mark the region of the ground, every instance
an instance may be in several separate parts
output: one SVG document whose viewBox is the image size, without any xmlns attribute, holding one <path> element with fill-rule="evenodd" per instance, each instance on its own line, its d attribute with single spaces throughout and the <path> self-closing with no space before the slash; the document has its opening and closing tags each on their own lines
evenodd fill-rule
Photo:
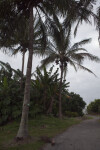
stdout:
<svg viewBox="0 0 100 150">
<path fill-rule="evenodd" d="M 61 120 L 52 116 L 37 116 L 37 118 L 30 120 L 29 121 L 29 132 L 32 138 L 31 140 L 27 141 L 26 140 L 21 142 L 16 143 L 15 139 L 19 126 L 20 120 L 14 121 L 9 123 L 5 125 L 0 127 L 0 150 L 40 150 L 41 147 L 45 144 L 46 140 L 44 141 L 43 139 L 47 137 L 50 138 L 54 137 L 59 134 L 60 134 L 70 127 L 71 126 L 79 123 L 83 120 L 82 119 L 74 118 L 69 118 L 65 117 Z"/>
<path fill-rule="evenodd" d="M 47 144 L 43 149 L 44 150 L 100 150 L 100 118 L 98 117 L 93 117 L 93 119 L 87 120 L 84 121 L 77 125 L 70 127 L 67 131 L 60 135 L 56 137 L 55 137 L 54 141 L 55 139 L 55 144 L 53 147 L 51 144 Z"/>
</svg>

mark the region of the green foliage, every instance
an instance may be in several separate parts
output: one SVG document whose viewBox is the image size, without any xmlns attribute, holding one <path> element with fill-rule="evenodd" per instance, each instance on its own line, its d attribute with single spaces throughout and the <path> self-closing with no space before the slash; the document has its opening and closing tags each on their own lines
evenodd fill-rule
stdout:
<svg viewBox="0 0 100 150">
<path fill-rule="evenodd" d="M 100 99 L 95 99 L 94 101 L 90 103 L 87 107 L 87 112 L 90 114 L 100 114 Z"/>
<path fill-rule="evenodd" d="M 54 66 L 52 66 L 49 70 L 49 71 L 44 67 L 42 71 L 38 68 L 36 69 L 36 73 L 34 74 L 35 78 L 36 79 L 32 81 L 31 96 L 31 112 L 34 111 L 34 115 L 33 113 L 29 115 L 31 115 L 36 116 L 36 112 L 38 114 L 50 114 L 57 115 L 58 113 L 58 107 L 59 91 L 59 85 L 60 79 L 58 77 L 59 73 L 58 72 L 59 70 L 58 69 L 54 71 Z M 62 95 L 66 95 L 65 94 L 67 91 L 68 86 L 69 88 L 69 83 L 67 83 L 64 81 L 62 85 Z"/>
<path fill-rule="evenodd" d="M 64 112 L 68 111 L 73 112 L 77 112 L 78 116 L 82 116 L 83 114 L 83 109 L 84 109 L 86 104 L 83 100 L 83 98 L 81 98 L 79 94 L 76 94 L 72 92 L 68 94 L 70 96 L 65 97 L 63 104 L 63 110 Z"/>
<path fill-rule="evenodd" d="M 76 112 L 65 111 L 65 115 L 68 117 L 78 117 L 80 115 Z"/>
<path fill-rule="evenodd" d="M 54 73 L 53 71 L 53 67 L 55 66 L 52 66 L 49 70 L 48 72 L 44 66 L 43 72 L 38 68 L 36 69 L 36 73 L 34 74 L 35 78 L 36 79 L 32 81 L 31 97 L 32 101 L 31 99 L 32 104 L 31 105 L 32 109 L 34 109 L 36 105 L 36 108 L 39 114 L 40 113 L 47 113 L 48 109 L 50 105 L 52 97 L 53 98 L 55 102 L 55 100 L 57 96 L 59 85 L 58 72 L 58 68 Z"/>
<path fill-rule="evenodd" d="M 5 69 L 2 65 L 2 67 L 0 71 L 1 72 L 0 77 L 0 125 L 2 125 L 8 122 L 8 121 L 12 121 L 14 119 L 18 118 L 21 114 L 22 97 L 23 95 L 20 91 L 20 83 L 17 79 L 19 78 L 15 78 L 17 74 L 13 73 L 13 69 L 9 66 L 11 65 L 5 64 L 6 68 Z"/>
<path fill-rule="evenodd" d="M 60 82 L 58 70 L 54 70 L 54 66 L 53 66 L 47 71 L 48 70 L 44 67 L 43 71 L 41 71 L 38 67 L 34 75 L 35 79 L 33 80 L 32 78 L 31 83 L 31 95 L 30 100 L 31 98 L 29 115 L 32 118 L 37 118 L 37 117 L 42 115 L 47 114 L 55 116 L 58 116 L 58 109 L 59 89 L 59 82 Z M 22 104 L 23 94 L 24 88 L 21 92 L 20 87 L 21 74 L 20 70 L 16 70 L 12 69 L 10 65 L 2 62 L 0 73 L 0 125 L 4 125 L 6 123 L 19 118 L 21 115 L 21 109 Z M 78 95 L 74 93 L 69 93 L 67 89 L 69 87 L 69 83 L 66 83 L 66 81 L 63 81 L 62 88 L 62 102 L 63 114 L 64 114 L 68 116 L 77 116 L 76 115 L 77 112 L 79 114 L 77 115 L 82 115 L 82 111 L 85 105 L 85 104 L 82 98 Z M 68 115 L 68 112 L 66 113 L 66 111 L 68 111 L 71 113 Z"/>
</svg>

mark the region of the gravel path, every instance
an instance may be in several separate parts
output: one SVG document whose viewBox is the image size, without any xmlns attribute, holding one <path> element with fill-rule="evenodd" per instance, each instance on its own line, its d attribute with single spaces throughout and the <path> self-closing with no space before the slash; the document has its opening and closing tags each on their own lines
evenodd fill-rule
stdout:
<svg viewBox="0 0 100 150">
<path fill-rule="evenodd" d="M 51 144 L 47 144 L 44 148 L 43 150 L 100 150 L 100 124 L 99 119 L 98 117 L 94 117 L 93 119 L 83 121 L 83 122 L 78 125 L 76 125 L 72 127 L 71 127 L 65 132 L 59 136 L 55 138 L 55 141 L 56 143 L 53 147 Z"/>
</svg>

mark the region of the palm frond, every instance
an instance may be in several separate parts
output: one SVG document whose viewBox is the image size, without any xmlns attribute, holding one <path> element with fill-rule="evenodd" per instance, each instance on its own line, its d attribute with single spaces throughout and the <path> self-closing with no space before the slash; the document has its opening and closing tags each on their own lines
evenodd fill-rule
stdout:
<svg viewBox="0 0 100 150">
<path fill-rule="evenodd" d="M 59 20 L 60 20 L 56 14 L 56 13 L 53 9 L 52 13 L 53 11 L 53 19 L 59 29 L 63 29 L 62 28 L 61 24 Z"/>
<path fill-rule="evenodd" d="M 66 55 L 70 56 L 71 54 L 81 51 L 85 51 L 86 52 L 88 51 L 84 48 L 74 48 L 76 49 L 71 49 L 67 50 L 67 51 Z"/>
<path fill-rule="evenodd" d="M 36 7 L 37 12 L 39 16 L 40 29 L 42 34 L 42 37 L 41 44 L 43 48 L 42 50 L 44 50 L 40 52 L 44 53 L 45 51 L 47 40 L 46 27 L 44 24 L 44 22 L 43 22 L 40 14 L 39 13 L 38 9 Z"/>
<path fill-rule="evenodd" d="M 66 36 L 64 36 L 64 50 L 66 50 L 67 48 L 67 51 L 70 47 L 71 41 L 71 26 L 70 26 L 67 32 Z"/>
<path fill-rule="evenodd" d="M 12 72 L 13 71 L 15 73 L 20 76 L 21 73 L 21 71 L 18 72 L 18 71 L 12 68 L 9 63 L 4 63 L 4 62 L 0 61 L 0 64 L 3 68 L 5 68 L 7 71 Z M 20 72 L 20 73 L 19 73 Z"/>
<path fill-rule="evenodd" d="M 50 55 L 51 53 L 49 49 L 47 47 L 44 54 L 40 53 L 41 49 L 41 47 L 36 47 L 35 49 L 34 47 L 34 52 L 33 52 L 35 56 L 46 57 Z"/>
<path fill-rule="evenodd" d="M 59 21 L 58 23 L 58 18 L 56 15 L 52 17 L 54 17 L 54 21 L 52 18 L 48 18 L 45 20 L 45 24 L 46 24 L 48 30 L 47 31 L 51 40 L 54 42 L 55 48 L 56 46 L 58 50 L 61 50 L 63 46 L 64 41 L 63 37 L 64 39 L 64 34 L 65 34 L 63 30 L 62 25 Z M 57 22 L 55 22 L 56 19 Z"/>
<path fill-rule="evenodd" d="M 81 69 L 88 72 L 92 74 L 96 77 L 97 77 L 91 70 L 87 68 L 80 64 L 76 63 L 79 69 Z"/>
<path fill-rule="evenodd" d="M 100 58 L 96 56 L 89 53 L 80 53 L 81 56 L 85 58 L 87 57 L 89 60 L 97 62 L 100 62 Z"/>
<path fill-rule="evenodd" d="M 74 38 L 76 36 L 79 25 L 80 21 L 80 19 L 79 19 L 76 26 L 74 30 Z"/>
<path fill-rule="evenodd" d="M 69 60 L 69 64 L 73 67 L 76 72 L 77 72 L 77 68 L 75 64 L 75 62 L 70 59 Z"/>
<path fill-rule="evenodd" d="M 21 47 L 22 46 L 18 46 L 18 48 L 13 49 L 12 55 L 16 55 L 19 51 L 22 52 Z"/>
<path fill-rule="evenodd" d="M 91 38 L 87 39 L 85 39 L 81 41 L 74 44 L 71 48 L 71 49 L 75 49 L 80 47 L 91 42 Z"/>
<path fill-rule="evenodd" d="M 44 48 L 41 46 L 41 43 L 37 45 L 37 44 L 33 46 L 34 50 L 33 54 L 34 53 L 36 55 L 46 57 L 44 56 L 48 56 L 52 54 L 56 55 L 57 54 L 56 49 L 52 42 L 48 40 L 47 43 L 45 51 L 45 53 L 41 53 L 40 51 L 42 51 L 40 50 Z"/>
<path fill-rule="evenodd" d="M 74 35 L 76 35 L 77 29 L 80 23 L 82 23 L 84 21 L 87 23 L 91 24 L 92 20 L 90 20 L 90 17 L 93 17 L 96 21 L 96 16 L 93 12 L 93 2 L 94 4 L 93 0 L 91 3 L 91 0 L 87 0 L 85 1 L 82 0 L 78 1 L 68 9 L 67 13 L 66 17 L 67 16 L 64 22 L 65 27 L 69 26 L 70 24 L 73 25 L 75 23 L 77 23 L 75 28 Z M 73 12 L 72 10 L 73 8 Z"/>
<path fill-rule="evenodd" d="M 40 68 L 44 68 L 42 67 L 49 65 L 47 64 L 53 63 L 58 56 L 57 54 L 50 54 L 48 57 L 41 61 L 41 65 Z"/>
<path fill-rule="evenodd" d="M 78 53 L 75 53 L 71 54 L 70 58 L 75 61 L 81 64 L 83 62 L 84 58 L 85 57 L 80 54 L 81 53 L 76 54 Z"/>
</svg>

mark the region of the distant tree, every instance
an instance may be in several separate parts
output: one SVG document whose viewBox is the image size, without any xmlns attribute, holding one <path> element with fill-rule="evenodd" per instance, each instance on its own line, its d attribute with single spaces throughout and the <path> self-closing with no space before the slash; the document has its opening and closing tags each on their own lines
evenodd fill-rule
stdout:
<svg viewBox="0 0 100 150">
<path fill-rule="evenodd" d="M 86 104 L 82 97 L 80 95 L 73 92 L 72 92 L 67 95 L 70 97 L 66 97 L 63 103 L 63 107 L 64 111 L 63 109 L 64 112 L 70 111 L 68 112 L 77 112 L 79 116 L 82 116 L 83 114 L 83 109 L 85 108 Z"/>
<path fill-rule="evenodd" d="M 100 113 L 100 99 L 96 99 L 90 103 L 87 107 L 87 111 L 89 114 L 93 114 L 91 113 L 96 114 Z"/>
</svg>

